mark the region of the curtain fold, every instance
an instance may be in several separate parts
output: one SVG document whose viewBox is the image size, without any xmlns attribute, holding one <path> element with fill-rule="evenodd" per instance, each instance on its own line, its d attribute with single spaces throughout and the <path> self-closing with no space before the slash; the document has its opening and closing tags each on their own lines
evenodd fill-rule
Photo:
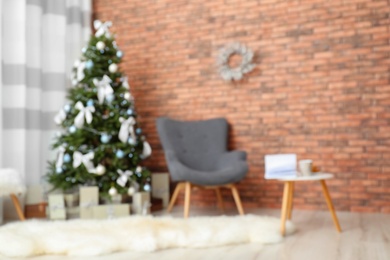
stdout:
<svg viewBox="0 0 390 260">
<path fill-rule="evenodd" d="M 22 173 L 28 185 L 41 183 L 41 178 L 46 172 L 47 160 L 55 156 L 50 147 L 54 135 L 58 129 L 53 122 L 53 118 L 65 101 L 66 89 L 71 86 L 69 79 L 73 61 L 79 57 L 82 47 L 85 46 L 90 34 L 90 22 L 92 5 L 90 0 L 64 0 L 60 1 L 44 0 L 2 0 L 1 9 L 1 64 L 0 121 L 0 168 L 13 168 Z"/>
</svg>

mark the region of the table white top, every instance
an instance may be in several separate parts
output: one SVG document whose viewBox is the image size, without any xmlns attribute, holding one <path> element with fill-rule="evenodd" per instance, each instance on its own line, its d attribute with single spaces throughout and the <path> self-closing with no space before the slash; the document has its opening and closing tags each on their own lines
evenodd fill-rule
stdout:
<svg viewBox="0 0 390 260">
<path fill-rule="evenodd" d="M 326 173 L 318 172 L 313 174 L 309 176 L 295 176 L 289 177 L 271 178 L 266 178 L 270 180 L 288 181 L 314 181 L 321 180 L 330 179 L 334 177 L 334 175 L 330 173 Z"/>
</svg>

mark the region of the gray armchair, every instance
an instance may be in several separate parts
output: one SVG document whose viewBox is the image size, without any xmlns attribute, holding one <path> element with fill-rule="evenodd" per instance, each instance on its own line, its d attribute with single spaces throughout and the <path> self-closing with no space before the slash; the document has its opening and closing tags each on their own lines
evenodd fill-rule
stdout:
<svg viewBox="0 0 390 260">
<path fill-rule="evenodd" d="M 159 118 L 157 121 L 157 128 L 164 151 L 167 163 L 172 180 L 179 182 L 173 194 L 172 198 L 168 207 L 168 211 L 171 211 L 179 193 L 183 189 L 185 189 L 185 199 L 184 216 L 188 218 L 189 212 L 190 192 L 192 187 L 199 187 L 215 189 L 219 206 L 223 210 L 223 203 L 220 188 L 227 188 L 231 189 L 237 207 L 240 214 L 244 214 L 237 189 L 234 184 L 244 178 L 248 170 L 248 166 L 246 162 L 246 153 L 242 151 L 227 151 L 228 125 L 226 119 L 220 118 L 201 121 L 189 121 L 185 122 L 173 120 L 168 118 Z"/>
</svg>

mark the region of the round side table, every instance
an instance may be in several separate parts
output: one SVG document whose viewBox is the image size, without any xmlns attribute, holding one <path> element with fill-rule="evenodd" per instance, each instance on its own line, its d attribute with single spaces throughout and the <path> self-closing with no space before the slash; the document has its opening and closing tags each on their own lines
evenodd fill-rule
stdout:
<svg viewBox="0 0 390 260">
<path fill-rule="evenodd" d="M 341 228 L 328 190 L 325 180 L 330 179 L 334 177 L 334 175 L 329 173 L 316 173 L 309 176 L 302 176 L 279 178 L 273 178 L 276 180 L 284 182 L 284 189 L 282 206 L 281 221 L 281 234 L 285 236 L 285 223 L 287 219 L 291 219 L 293 202 L 294 186 L 295 182 L 310 181 L 319 181 L 321 184 L 323 192 L 327 205 L 332 217 L 335 226 L 338 232 L 341 232 Z"/>
</svg>

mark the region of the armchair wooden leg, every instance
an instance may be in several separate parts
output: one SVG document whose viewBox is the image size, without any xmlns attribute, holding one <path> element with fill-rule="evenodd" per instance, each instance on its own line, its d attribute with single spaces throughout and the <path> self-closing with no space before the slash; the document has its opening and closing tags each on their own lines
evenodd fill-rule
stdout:
<svg viewBox="0 0 390 260">
<path fill-rule="evenodd" d="M 220 188 L 218 187 L 215 189 L 218 202 L 218 206 L 223 213 L 224 211 L 224 205 L 223 198 L 221 194 Z"/>
<path fill-rule="evenodd" d="M 167 212 L 171 212 L 172 209 L 177 199 L 179 193 L 182 188 L 184 188 L 185 183 L 178 183 L 175 189 L 171 199 L 169 205 L 167 209 Z"/>
<path fill-rule="evenodd" d="M 185 197 L 184 214 L 184 218 L 188 218 L 189 214 L 190 202 L 191 188 L 191 184 L 190 182 L 186 182 L 185 185 Z"/>
<path fill-rule="evenodd" d="M 21 207 L 20 203 L 17 196 L 13 193 L 11 193 L 10 196 L 11 198 L 18 215 L 19 219 L 22 221 L 26 220 L 25 219 L 24 212 Z"/>
<path fill-rule="evenodd" d="M 235 185 L 231 185 L 230 187 L 232 192 L 233 197 L 235 201 L 238 211 L 240 215 L 244 215 L 244 211 L 242 205 L 238 191 Z"/>
</svg>

